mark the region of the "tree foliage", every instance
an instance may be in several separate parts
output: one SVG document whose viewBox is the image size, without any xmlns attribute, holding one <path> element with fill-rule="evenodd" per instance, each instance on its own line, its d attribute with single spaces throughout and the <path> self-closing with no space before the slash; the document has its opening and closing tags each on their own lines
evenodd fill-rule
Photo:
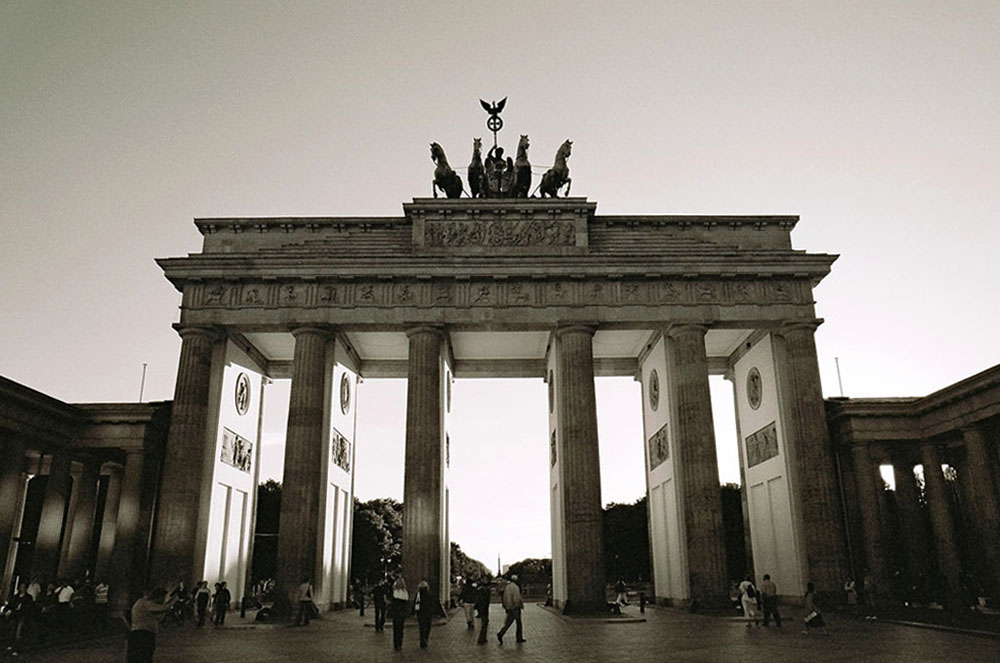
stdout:
<svg viewBox="0 0 1000 663">
<path fill-rule="evenodd" d="M 648 581 L 651 576 L 646 498 L 642 497 L 633 504 L 610 503 L 603 511 L 603 525 L 605 568 L 605 579 L 611 583 L 621 579 L 631 582 Z"/>
<path fill-rule="evenodd" d="M 477 582 L 484 579 L 491 579 L 493 575 L 485 564 L 469 557 L 463 552 L 457 543 L 451 541 L 450 548 L 451 576 L 453 580 L 459 577 L 472 580 Z"/>
<path fill-rule="evenodd" d="M 402 519 L 402 503 L 387 497 L 364 502 L 354 499 L 354 521 L 352 541 L 352 557 L 351 567 L 352 577 L 370 585 L 380 582 L 386 574 L 396 573 L 401 567 Z"/>
</svg>

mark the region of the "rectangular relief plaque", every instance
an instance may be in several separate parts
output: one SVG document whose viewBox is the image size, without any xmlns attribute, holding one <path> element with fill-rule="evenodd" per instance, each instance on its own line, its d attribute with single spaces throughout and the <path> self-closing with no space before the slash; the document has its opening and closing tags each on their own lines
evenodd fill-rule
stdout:
<svg viewBox="0 0 1000 663">
<path fill-rule="evenodd" d="M 651 471 L 669 459 L 670 454 L 668 437 L 667 432 L 667 424 L 664 424 L 648 441 L 650 464 Z"/>
<path fill-rule="evenodd" d="M 224 427 L 223 432 L 222 449 L 220 457 L 220 461 L 241 471 L 249 473 L 252 465 L 253 447 L 253 443 L 232 431 Z"/>
<path fill-rule="evenodd" d="M 775 422 L 772 422 L 747 437 L 745 441 L 748 467 L 752 467 L 778 455 L 778 445 Z"/>
<path fill-rule="evenodd" d="M 332 460 L 335 465 L 346 472 L 350 472 L 351 444 L 344 436 L 333 428 L 331 450 Z"/>
</svg>

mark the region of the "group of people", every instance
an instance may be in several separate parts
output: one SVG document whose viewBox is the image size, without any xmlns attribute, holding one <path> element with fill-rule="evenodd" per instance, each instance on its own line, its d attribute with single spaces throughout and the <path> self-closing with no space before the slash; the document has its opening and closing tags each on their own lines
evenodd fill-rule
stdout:
<svg viewBox="0 0 1000 663">
<path fill-rule="evenodd" d="M 36 577 L 29 582 L 19 581 L 15 590 L 0 610 L 6 639 L 4 652 L 14 657 L 27 640 L 46 641 L 50 634 L 68 634 L 77 635 L 107 627 L 107 612 L 108 586 L 102 582 L 95 586 L 86 578 L 78 580 L 60 579 L 47 583 Z"/>
<path fill-rule="evenodd" d="M 747 627 L 760 625 L 760 615 L 758 611 L 762 613 L 764 627 L 769 626 L 772 617 L 776 627 L 782 627 L 782 622 L 778 607 L 778 596 L 777 587 L 769 574 L 764 574 L 758 589 L 750 576 L 738 584 L 737 588 L 740 605 L 743 612 Z M 804 599 L 805 614 L 804 618 L 805 626 L 809 628 L 822 628 L 826 626 L 818 607 L 814 583 L 809 581 Z"/>
<path fill-rule="evenodd" d="M 162 587 L 147 589 L 140 598 L 133 603 L 127 614 L 128 629 L 127 648 L 127 663 L 148 663 L 152 661 L 160 621 L 169 613 L 173 615 L 176 622 L 181 625 L 191 611 L 197 614 L 197 628 L 205 625 L 209 606 L 212 606 L 213 624 L 217 628 L 223 626 L 233 597 L 225 581 L 216 582 L 213 593 L 209 588 L 207 581 L 202 580 L 190 591 L 181 583 L 169 593 Z"/>
<path fill-rule="evenodd" d="M 433 620 L 441 612 L 441 606 L 434 597 L 426 580 L 421 580 L 412 596 L 403 577 L 398 575 L 391 584 L 386 580 L 372 588 L 374 611 L 375 632 L 383 632 L 387 617 L 391 616 L 394 650 L 401 651 L 406 618 L 414 614 L 417 619 L 420 648 L 427 648 Z M 478 644 L 486 644 L 488 640 L 489 611 L 493 589 L 492 584 L 487 581 L 477 582 L 464 580 L 459 595 L 469 631 L 475 628 L 474 619 L 477 614 L 480 620 Z M 496 634 L 497 641 L 502 645 L 504 636 L 511 626 L 515 626 L 515 636 L 518 643 L 525 642 L 521 613 L 524 605 L 517 576 L 513 574 L 501 590 L 502 604 L 506 614 L 505 624 Z M 304 588 L 300 588 L 300 600 L 303 596 Z"/>
</svg>

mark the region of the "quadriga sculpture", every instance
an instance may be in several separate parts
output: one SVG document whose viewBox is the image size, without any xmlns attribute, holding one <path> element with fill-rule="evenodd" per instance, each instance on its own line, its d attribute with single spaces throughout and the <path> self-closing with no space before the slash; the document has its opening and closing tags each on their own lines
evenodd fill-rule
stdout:
<svg viewBox="0 0 1000 663">
<path fill-rule="evenodd" d="M 438 198 L 438 188 L 449 198 L 459 198 L 464 190 L 461 179 L 449 165 L 443 148 L 438 143 L 434 142 L 430 144 L 431 157 L 436 166 L 432 185 L 433 197 Z"/>
<path fill-rule="evenodd" d="M 556 152 L 554 165 L 543 175 L 538 194 L 542 197 L 558 197 L 558 191 L 564 184 L 566 187 L 565 195 L 569 196 L 571 181 L 567 160 L 571 156 L 572 141 L 567 139 Z"/>
</svg>

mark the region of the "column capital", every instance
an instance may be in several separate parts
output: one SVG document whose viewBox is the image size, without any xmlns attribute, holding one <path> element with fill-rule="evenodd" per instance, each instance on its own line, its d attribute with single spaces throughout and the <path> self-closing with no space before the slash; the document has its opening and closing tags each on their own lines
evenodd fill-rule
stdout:
<svg viewBox="0 0 1000 663">
<path fill-rule="evenodd" d="M 187 325 L 180 323 L 176 323 L 172 326 L 182 339 L 192 336 L 203 336 L 214 342 L 215 341 L 225 337 L 225 331 L 215 327 L 199 325 Z"/>
<path fill-rule="evenodd" d="M 777 335 L 782 336 L 788 333 L 799 331 L 814 333 L 824 320 L 820 318 L 812 319 L 784 321 L 773 331 Z"/>
<path fill-rule="evenodd" d="M 680 324 L 674 324 L 667 327 L 664 333 L 666 336 L 671 338 L 686 334 L 699 334 L 703 336 L 707 333 L 708 329 L 707 325 L 695 323 L 682 323 Z"/>
<path fill-rule="evenodd" d="M 444 327 L 439 325 L 418 325 L 406 329 L 405 332 L 407 339 L 415 335 L 426 334 L 435 334 L 443 339 L 446 335 Z"/>
<path fill-rule="evenodd" d="M 291 326 L 289 330 L 293 337 L 298 338 L 299 335 L 306 334 L 316 334 L 328 339 L 333 338 L 335 331 L 333 328 L 320 325 L 303 325 L 301 326 Z"/>
<path fill-rule="evenodd" d="M 597 329 L 596 323 L 591 324 L 583 323 L 574 323 L 570 324 L 565 324 L 557 325 L 554 331 L 555 337 L 560 338 L 566 334 L 575 333 L 581 333 L 593 336 Z"/>
</svg>

